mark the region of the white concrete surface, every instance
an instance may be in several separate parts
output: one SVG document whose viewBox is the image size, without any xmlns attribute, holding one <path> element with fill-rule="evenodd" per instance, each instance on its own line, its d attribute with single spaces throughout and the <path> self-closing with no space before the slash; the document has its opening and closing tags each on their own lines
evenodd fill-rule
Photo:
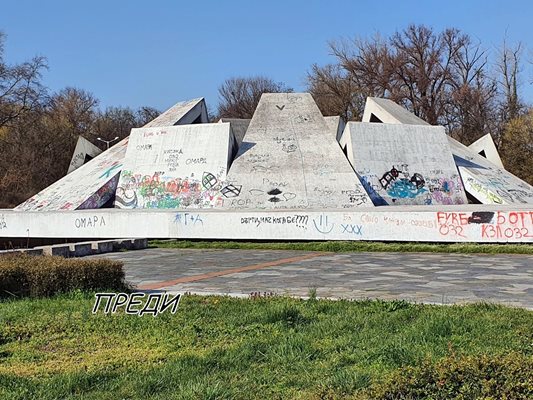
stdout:
<svg viewBox="0 0 533 400">
<path fill-rule="evenodd" d="M 337 141 L 339 141 L 341 137 L 346 125 L 343 119 L 339 116 L 325 116 L 324 119 L 328 127 L 328 131 L 332 133 L 335 137 Z"/>
<path fill-rule="evenodd" d="M 207 109 L 204 98 L 198 98 L 187 101 L 179 102 L 150 122 L 144 126 L 145 128 L 166 126 L 191 124 L 196 123 L 208 123 Z"/>
<path fill-rule="evenodd" d="M 293 209 L 318 208 L 352 208 L 373 205 L 334 137 L 310 94 L 306 93 L 279 93 L 277 94 L 263 94 L 246 133 L 246 136 L 230 169 L 227 180 L 229 184 L 222 192 L 225 198 L 224 208 L 239 209 Z"/>
<path fill-rule="evenodd" d="M 367 97 L 362 122 L 368 122 L 397 123 L 413 125 L 429 125 L 429 124 L 396 103 L 388 99 L 373 97 Z"/>
<path fill-rule="evenodd" d="M 102 152 L 102 150 L 81 136 L 79 136 L 73 154 L 71 161 L 69 165 L 68 173 L 70 173 L 84 164 L 94 158 Z"/>
<path fill-rule="evenodd" d="M 407 206 L 324 210 L 172 210 L 122 210 L 114 209 L 32 212 L 20 212 L 9 210 L 0 210 L 0 220 L 5 221 L 0 230 L 0 237 L 107 238 L 129 237 L 136 238 L 149 238 L 281 240 L 381 240 L 437 242 L 498 242 L 533 243 L 533 209 L 531 205 L 504 206 L 486 205 L 462 205 L 458 206 L 419 206 L 415 208 Z"/>
<path fill-rule="evenodd" d="M 483 136 L 473 143 L 467 147 L 475 152 L 484 157 L 499 168 L 504 169 L 504 166 L 500 157 L 497 149 L 491 134 L 490 133 Z"/>
<path fill-rule="evenodd" d="M 123 208 L 197 208 L 221 206 L 223 200 L 220 192 L 233 156 L 236 151 L 236 145 L 229 123 L 213 123 L 132 129 L 116 192 L 115 207 Z"/>
<path fill-rule="evenodd" d="M 16 207 L 17 210 L 59 210 L 92 209 L 101 207 L 106 203 L 111 200 L 116 191 L 120 173 L 128 144 L 129 138 L 125 138 L 100 155 L 49 186 Z M 199 118 L 207 120 L 207 116 L 203 114 L 205 103 L 203 98 L 178 103 L 145 126 L 153 127 L 165 123 L 161 126 L 189 123 Z"/>
<path fill-rule="evenodd" d="M 222 123 L 230 123 L 231 129 L 234 135 L 237 144 L 237 148 L 240 146 L 245 137 L 248 127 L 250 123 L 251 119 L 246 119 L 226 118 L 222 118 L 217 122 Z"/>
<path fill-rule="evenodd" d="M 445 132 L 443 127 L 435 126 L 387 124 L 348 122 L 341 139 L 341 147 L 346 148 L 347 156 L 375 205 L 395 205 L 466 204 L 467 200 L 463 185 L 452 156 Z"/>
<path fill-rule="evenodd" d="M 128 137 L 90 161 L 41 191 L 15 208 L 17 210 L 33 211 L 46 210 L 70 210 L 100 207 L 112 198 L 114 194 L 119 174 L 128 143 Z"/>
<path fill-rule="evenodd" d="M 526 182 L 494 164 L 474 151 L 447 135 L 448 142 L 463 183 L 466 192 L 482 204 L 533 204 L 533 187 Z M 389 100 L 372 98 L 368 98 L 365 107 L 363 122 L 370 122 L 372 115 L 384 123 L 397 124 L 424 125 L 429 126 L 429 124 L 409 112 L 397 104 Z"/>
</svg>

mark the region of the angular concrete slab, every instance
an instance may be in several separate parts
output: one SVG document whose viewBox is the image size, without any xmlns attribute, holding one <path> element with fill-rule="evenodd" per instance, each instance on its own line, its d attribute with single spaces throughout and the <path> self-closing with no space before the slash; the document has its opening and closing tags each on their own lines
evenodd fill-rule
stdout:
<svg viewBox="0 0 533 400">
<path fill-rule="evenodd" d="M 113 197 L 122 163 L 128 143 L 128 138 L 126 138 L 100 155 L 54 183 L 15 208 L 20 211 L 69 210 L 92 208 L 99 208 Z"/>
<path fill-rule="evenodd" d="M 466 204 L 467 200 L 460 177 L 454 163 L 445 132 L 443 127 L 431 126 L 383 124 L 349 122 L 341 139 L 341 147 L 346 150 L 347 156 L 367 190 L 375 205 L 397 205 Z"/>
<path fill-rule="evenodd" d="M 339 116 L 325 116 L 324 119 L 327 125 L 330 132 L 335 135 L 337 141 L 339 141 L 346 125 L 343 119 Z"/>
<path fill-rule="evenodd" d="M 373 205 L 341 149 L 310 94 L 304 93 L 283 93 L 281 94 L 263 94 L 246 133 L 245 139 L 241 146 L 228 174 L 228 185 L 223 188 L 221 192 L 225 198 L 224 208 L 290 209 L 315 208 L 341 208 L 368 207 Z"/>
<path fill-rule="evenodd" d="M 223 118 L 219 119 L 219 123 L 230 123 L 232 131 L 236 140 L 237 145 L 239 148 L 244 138 L 247 130 L 251 120 L 249 119 L 224 118 Z"/>
<path fill-rule="evenodd" d="M 219 192 L 226 177 L 227 171 L 233 155 L 236 151 L 235 141 L 229 123 L 216 123 L 132 129 L 129 143 L 116 192 L 115 208 L 201 208 L 222 205 L 222 198 Z"/>
<path fill-rule="evenodd" d="M 480 155 L 484 157 L 499 168 L 504 169 L 504 166 L 498 152 L 491 134 L 486 134 L 470 145 L 469 144 L 468 148 Z"/>
<path fill-rule="evenodd" d="M 429 124 L 396 103 L 388 99 L 373 97 L 367 97 L 362 122 L 369 122 L 396 123 L 414 125 L 429 125 Z"/>
<path fill-rule="evenodd" d="M 70 173 L 84 164 L 94 158 L 102 152 L 102 150 L 81 136 L 79 136 L 77 142 L 71 161 L 69 165 L 68 173 Z"/>
<path fill-rule="evenodd" d="M 145 128 L 178 125 L 202 123 L 208 123 L 207 109 L 204 98 L 198 98 L 189 101 L 179 102 L 156 118 L 144 126 Z"/>
<path fill-rule="evenodd" d="M 464 185 L 467 192 L 478 201 L 483 204 L 533 204 L 533 187 L 526 182 L 522 180 L 505 170 L 498 167 L 484 157 L 474 152 L 470 149 L 452 138 L 448 137 L 452 150 L 456 164 L 463 180 Z"/>
<path fill-rule="evenodd" d="M 483 204 L 518 204 L 522 203 L 533 204 L 533 187 L 526 182 L 494 164 L 474 151 L 447 135 L 450 148 L 454 157 L 456 165 L 461 177 L 466 191 L 474 200 Z M 425 125 L 430 125 L 390 100 L 373 98 L 368 98 L 365 107 L 363 122 L 381 122 L 392 124 Z"/>
<path fill-rule="evenodd" d="M 100 155 L 59 180 L 16 207 L 15 210 L 26 211 L 92 209 L 100 208 L 113 199 L 117 186 L 129 139 L 125 138 L 121 141 Z M 205 103 L 203 99 L 197 99 L 192 101 L 178 103 L 173 107 L 162 114 L 147 125 L 153 127 L 159 124 L 173 125 L 207 120 L 207 116 L 203 114 Z"/>
</svg>

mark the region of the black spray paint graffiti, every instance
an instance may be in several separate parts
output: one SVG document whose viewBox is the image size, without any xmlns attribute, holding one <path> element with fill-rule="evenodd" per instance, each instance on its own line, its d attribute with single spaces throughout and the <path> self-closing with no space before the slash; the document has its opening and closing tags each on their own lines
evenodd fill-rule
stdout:
<svg viewBox="0 0 533 400">
<path fill-rule="evenodd" d="M 211 173 L 207 172 L 204 172 L 203 175 L 202 180 L 202 184 L 205 189 L 210 189 L 214 187 L 217 183 L 218 181 L 216 177 Z"/>
<path fill-rule="evenodd" d="M 296 151 L 297 150 L 297 146 L 293 144 L 287 145 L 284 143 L 282 146 L 282 150 L 287 153 L 291 153 Z"/>
<path fill-rule="evenodd" d="M 268 216 L 254 217 L 256 216 L 248 217 L 241 217 L 241 224 L 252 224 L 258 227 L 262 224 L 272 224 L 291 225 L 295 225 L 300 228 L 304 228 L 307 229 L 307 226 L 309 217 L 306 215 L 294 215 L 292 216 Z"/>
<path fill-rule="evenodd" d="M 269 190 L 266 194 L 271 197 L 268 198 L 267 201 L 274 203 L 293 200 L 296 196 L 296 194 L 291 192 L 283 192 L 280 188 L 276 188 Z M 250 189 L 249 191 L 250 195 L 255 196 L 261 196 L 266 193 L 263 190 L 259 189 Z"/>
<path fill-rule="evenodd" d="M 238 197 L 240 194 L 242 187 L 242 185 L 234 185 L 230 184 L 221 189 L 221 191 L 222 195 L 227 198 Z"/>
<path fill-rule="evenodd" d="M 471 217 L 468 218 L 468 224 L 490 224 L 494 216 L 494 212 L 473 212 L 471 216 Z"/>
<path fill-rule="evenodd" d="M 392 198 L 393 203 L 398 198 L 414 198 L 420 194 L 427 191 L 424 187 L 426 182 L 421 174 L 415 173 L 410 177 L 407 171 L 400 171 L 393 166 L 392 169 L 386 172 L 379 181 L 382 186 Z M 407 169 L 407 164 L 403 166 Z M 404 177 L 400 177 L 401 173 Z"/>
</svg>

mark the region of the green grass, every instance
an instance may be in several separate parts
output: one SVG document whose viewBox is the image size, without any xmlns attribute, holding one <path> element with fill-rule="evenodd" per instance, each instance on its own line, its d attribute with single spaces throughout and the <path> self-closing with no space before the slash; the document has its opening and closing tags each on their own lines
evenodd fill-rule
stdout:
<svg viewBox="0 0 533 400">
<path fill-rule="evenodd" d="M 176 314 L 138 317 L 121 313 L 113 315 L 91 314 L 94 296 L 80 292 L 47 299 L 25 299 L 0 302 L 0 399 L 117 399 L 227 399 L 346 398 L 374 398 L 390 386 L 404 384 L 400 378 L 423 373 L 426 381 L 429 370 L 438 376 L 447 365 L 455 365 L 453 372 L 468 382 L 479 368 L 463 375 L 461 363 L 489 358 L 519 365 L 521 385 L 513 385 L 533 396 L 533 384 L 525 366 L 533 364 L 533 311 L 486 304 L 462 306 L 437 306 L 412 304 L 402 301 L 347 301 L 303 300 L 281 297 L 246 299 L 188 296 L 184 297 Z M 450 390 L 448 384 L 441 387 L 439 382 L 435 390 Z M 474 384 L 460 390 L 479 391 Z M 488 363 L 495 375 L 500 371 Z M 425 365 L 422 373 L 415 368 Z"/>
<path fill-rule="evenodd" d="M 332 252 L 430 252 L 453 253 L 524 254 L 533 254 L 533 246 L 529 244 L 486 244 L 464 243 L 441 244 L 427 243 L 414 243 L 410 242 L 402 243 L 367 242 L 361 241 L 335 241 L 313 242 L 256 242 L 234 241 L 202 241 L 180 240 L 153 240 L 149 242 L 149 247 L 172 248 L 215 249 L 247 249 L 325 251 Z"/>
</svg>

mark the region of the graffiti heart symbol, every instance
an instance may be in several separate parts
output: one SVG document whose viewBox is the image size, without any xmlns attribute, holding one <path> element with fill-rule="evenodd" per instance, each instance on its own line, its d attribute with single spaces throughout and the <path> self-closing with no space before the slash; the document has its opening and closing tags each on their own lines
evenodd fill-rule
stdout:
<svg viewBox="0 0 533 400">
<path fill-rule="evenodd" d="M 285 201 L 289 201 L 295 198 L 296 196 L 296 194 L 294 193 L 288 192 L 290 193 L 284 193 L 283 196 L 285 199 Z"/>
</svg>

